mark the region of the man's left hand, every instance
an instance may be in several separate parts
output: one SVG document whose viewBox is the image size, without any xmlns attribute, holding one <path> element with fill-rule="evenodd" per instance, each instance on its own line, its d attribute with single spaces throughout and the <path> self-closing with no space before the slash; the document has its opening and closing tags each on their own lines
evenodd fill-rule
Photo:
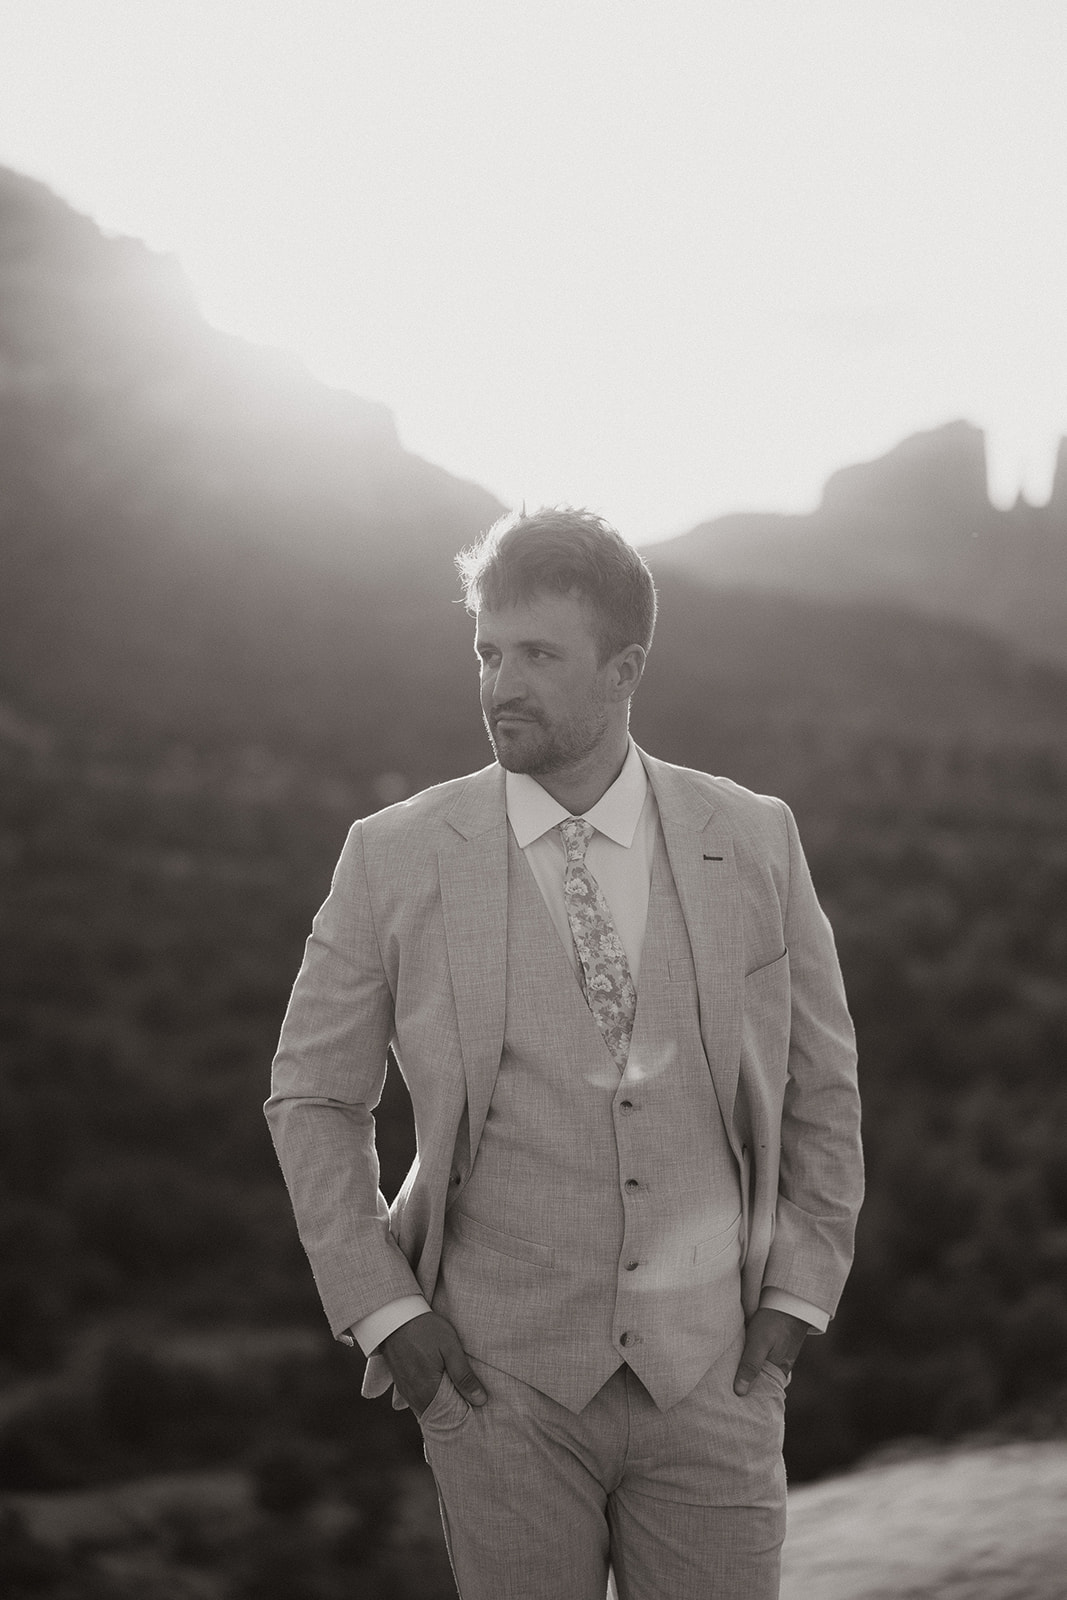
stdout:
<svg viewBox="0 0 1067 1600">
<path fill-rule="evenodd" d="M 745 1345 L 733 1383 L 734 1394 L 741 1396 L 746 1395 L 764 1363 L 769 1362 L 780 1368 L 787 1377 L 790 1373 L 810 1328 L 808 1323 L 789 1313 L 767 1307 L 760 1307 L 754 1312 L 747 1325 Z"/>
</svg>

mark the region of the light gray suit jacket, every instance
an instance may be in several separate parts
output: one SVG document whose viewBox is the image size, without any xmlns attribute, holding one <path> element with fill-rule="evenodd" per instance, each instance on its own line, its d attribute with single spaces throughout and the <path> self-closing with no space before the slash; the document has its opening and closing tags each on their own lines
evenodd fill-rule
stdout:
<svg viewBox="0 0 1067 1600">
<path fill-rule="evenodd" d="M 504 1030 L 507 905 L 507 833 L 503 773 L 496 765 L 428 791 L 354 824 L 313 927 L 284 1022 L 266 1112 L 303 1239 L 334 1334 L 404 1294 L 434 1293 L 446 1211 L 471 1169 L 499 1067 Z M 833 1313 L 850 1266 L 862 1180 L 855 1045 L 832 934 L 817 901 L 791 813 L 781 801 L 752 794 L 731 782 L 644 756 L 695 958 L 703 1044 L 741 1179 L 744 1213 L 743 1302 L 750 1313 L 767 1283 Z M 390 1044 L 411 1096 L 418 1154 L 391 1208 L 380 1193 L 372 1114 L 381 1094 Z M 379 1393 L 390 1381 L 381 1357 L 371 1357 L 364 1392 Z"/>
</svg>

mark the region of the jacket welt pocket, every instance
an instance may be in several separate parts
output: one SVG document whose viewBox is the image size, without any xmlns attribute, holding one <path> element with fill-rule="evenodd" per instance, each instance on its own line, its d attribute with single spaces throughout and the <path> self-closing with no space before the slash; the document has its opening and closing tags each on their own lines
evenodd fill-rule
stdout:
<svg viewBox="0 0 1067 1600">
<path fill-rule="evenodd" d="M 788 970 L 788 949 L 784 949 L 782 953 L 771 961 L 757 967 L 746 973 L 745 978 L 746 984 L 757 983 L 762 980 L 774 979 L 779 969 L 784 972 Z"/>
</svg>

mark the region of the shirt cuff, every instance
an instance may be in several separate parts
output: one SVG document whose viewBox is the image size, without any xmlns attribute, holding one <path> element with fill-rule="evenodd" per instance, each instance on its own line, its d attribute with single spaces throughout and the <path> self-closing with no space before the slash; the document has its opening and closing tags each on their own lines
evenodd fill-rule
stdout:
<svg viewBox="0 0 1067 1600">
<path fill-rule="evenodd" d="M 418 1316 L 431 1311 L 431 1307 L 421 1295 L 410 1295 L 397 1298 L 352 1325 L 350 1333 L 365 1355 L 369 1357 L 387 1337 L 407 1322 Z"/>
<path fill-rule="evenodd" d="M 829 1314 L 817 1307 L 786 1291 L 769 1286 L 762 1289 L 760 1297 L 760 1306 L 781 1311 L 799 1318 L 808 1323 L 815 1332 L 825 1333 L 830 1320 Z"/>
</svg>

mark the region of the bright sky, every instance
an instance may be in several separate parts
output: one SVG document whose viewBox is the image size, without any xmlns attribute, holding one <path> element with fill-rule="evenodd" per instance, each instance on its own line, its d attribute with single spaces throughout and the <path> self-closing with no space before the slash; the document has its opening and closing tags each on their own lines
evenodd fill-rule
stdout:
<svg viewBox="0 0 1067 1600">
<path fill-rule="evenodd" d="M 883 452 L 908 433 L 963 416 L 989 430 L 993 494 L 1046 496 L 1056 438 L 1067 431 L 1067 2 L 1060 0 L 234 0 L 4 0 L 0 12 L 0 161 L 42 179 L 110 231 L 130 233 L 178 256 L 210 321 L 299 353 L 320 377 L 391 406 L 407 447 L 489 487 L 507 502 L 591 504 L 637 541 L 673 533 L 727 509 L 810 508 L 830 470 Z"/>
</svg>

